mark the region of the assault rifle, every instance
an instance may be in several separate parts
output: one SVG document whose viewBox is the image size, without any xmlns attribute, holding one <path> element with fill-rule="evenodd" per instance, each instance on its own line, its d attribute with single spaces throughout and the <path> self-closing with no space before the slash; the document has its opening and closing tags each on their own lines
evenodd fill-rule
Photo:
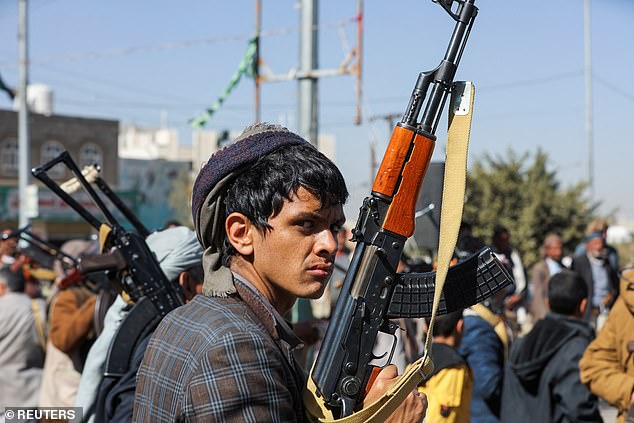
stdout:
<svg viewBox="0 0 634 423">
<path fill-rule="evenodd" d="M 41 181 L 88 222 L 92 226 L 99 231 L 103 254 L 82 257 L 78 265 L 81 274 L 97 271 L 106 271 L 117 275 L 112 280 L 119 285 L 116 289 L 132 301 L 134 305 L 116 334 L 107 358 L 104 375 L 115 377 L 123 375 L 128 369 L 136 344 L 153 330 L 165 315 L 175 308 L 184 304 L 184 298 L 179 286 L 167 280 L 154 255 L 144 240 L 150 232 L 99 175 L 99 168 L 95 166 L 87 166 L 82 172 L 66 151 L 49 162 L 32 170 L 32 174 Z M 104 223 L 92 214 L 69 194 L 81 188 L 86 191 L 105 218 Z M 134 227 L 136 231 L 127 231 L 109 210 L 92 186 L 93 182 L 103 194 L 107 197 Z M 59 185 L 48 176 L 47 172 L 58 164 L 64 164 L 75 177 Z"/>
<path fill-rule="evenodd" d="M 39 237 L 30 231 L 31 225 L 29 224 L 24 227 L 11 232 L 2 234 L 0 238 L 3 241 L 8 239 L 15 238 L 26 242 L 48 256 L 52 257 L 60 262 L 66 274 L 64 277 L 57 282 L 58 286 L 62 289 L 75 284 L 84 279 L 84 275 L 81 275 L 77 269 L 78 261 L 76 258 L 64 252 L 59 248 L 53 244 Z"/>
<path fill-rule="evenodd" d="M 31 232 L 31 223 L 21 228 L 20 228 L 11 232 L 4 233 L 0 236 L 0 240 L 4 241 L 13 238 L 24 241 L 31 245 L 43 253 L 60 261 L 64 269 L 69 269 L 77 266 L 77 262 L 75 258 L 65 253 L 55 245 L 39 237 Z"/>
<path fill-rule="evenodd" d="M 136 217 L 125 204 L 98 175 L 98 168 L 88 167 L 82 172 L 66 151 L 52 160 L 32 170 L 32 174 L 42 182 L 100 233 L 103 254 L 81 258 L 78 267 L 82 274 L 100 270 L 121 272 L 121 288 L 135 303 L 145 298 L 152 304 L 158 315 L 163 316 L 184 303 L 182 293 L 166 278 L 154 256 L 144 241 L 150 231 Z M 86 191 L 105 218 L 104 223 L 92 214 L 74 198 L 69 194 L 81 187 Z M 136 232 L 126 230 L 110 211 L 92 186 L 92 181 L 128 220 L 135 228 Z M 51 179 L 47 173 L 50 169 L 60 164 L 65 165 L 75 177 L 61 185 Z"/>
<path fill-rule="evenodd" d="M 41 238 L 30 231 L 31 224 L 9 233 L 1 234 L 0 239 L 5 240 L 12 238 L 23 240 L 43 253 L 52 257 L 60 262 L 65 275 L 56 281 L 56 285 L 61 289 L 65 289 L 80 284 L 84 286 L 97 296 L 93 320 L 95 333 L 99 335 L 103 329 L 104 318 L 107 310 L 114 300 L 113 290 L 107 272 L 101 271 L 97 271 L 86 274 L 79 271 L 79 265 L 80 259 L 72 256 L 66 253 L 52 243 Z M 38 276 L 32 269 L 29 273 L 37 278 Z M 29 261 L 21 264 L 29 264 Z"/>
<path fill-rule="evenodd" d="M 402 120 L 396 126 L 369 196 L 363 202 L 352 239 L 356 247 L 339 296 L 311 375 L 318 394 L 336 418 L 346 417 L 353 413 L 363 399 L 375 368 L 373 350 L 379 331 L 394 337 L 398 326 L 389 319 L 427 317 L 431 315 L 435 278 L 435 273 L 397 274 L 396 270 L 406 239 L 414 232 L 416 200 L 431 158 L 436 138 L 434 134 L 448 93 L 452 90 L 454 76 L 477 12 L 473 0 L 435 0 L 449 13 L 456 23 L 445 57 L 435 70 L 420 73 Z M 468 307 L 483 300 L 511 283 L 512 279 L 489 249 L 485 248 L 478 253 L 449 270 L 438 313 L 445 313 Z"/>
</svg>

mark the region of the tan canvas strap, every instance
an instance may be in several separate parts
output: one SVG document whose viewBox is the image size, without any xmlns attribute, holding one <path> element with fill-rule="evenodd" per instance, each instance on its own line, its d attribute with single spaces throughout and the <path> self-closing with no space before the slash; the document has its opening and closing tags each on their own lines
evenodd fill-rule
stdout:
<svg viewBox="0 0 634 423">
<path fill-rule="evenodd" d="M 493 327 L 494 331 L 502 343 L 504 348 L 504 352 L 505 358 L 508 357 L 508 352 L 510 341 L 509 336 L 507 329 L 506 324 L 502 318 L 491 311 L 485 306 L 481 304 L 477 304 L 470 306 L 471 310 L 488 323 Z"/>
<path fill-rule="evenodd" d="M 425 354 L 431 355 L 432 334 L 438 305 L 448 270 L 454 253 L 462 218 L 466 185 L 467 155 L 471 124 L 475 91 L 473 83 L 469 82 L 455 82 L 452 94 L 449 113 L 449 125 L 447 143 L 444 181 L 440 225 L 439 243 L 436 276 L 436 283 L 432 313 L 425 343 Z"/>
<path fill-rule="evenodd" d="M 449 117 L 449 126 L 440 227 L 439 249 L 435 291 L 429 334 L 432 330 L 440 298 L 457 239 L 461 221 L 466 183 L 466 168 L 467 148 L 470 131 L 474 94 L 474 87 L 472 83 L 459 82 L 455 84 L 452 96 Z M 323 423 L 337 422 L 339 423 L 384 422 L 417 386 L 433 372 L 433 364 L 431 354 L 431 336 L 427 335 L 425 353 L 423 357 L 408 366 L 405 372 L 385 395 L 372 404 L 349 416 L 341 419 L 334 419 L 331 413 L 325 405 L 323 399 L 317 395 L 317 390 L 312 378 L 312 368 L 304 394 L 304 405 L 310 417 Z"/>
<path fill-rule="evenodd" d="M 112 228 L 108 225 L 104 223 L 100 226 L 99 233 L 99 239 L 100 253 L 105 253 L 105 246 L 109 235 L 112 230 Z"/>
<path fill-rule="evenodd" d="M 38 300 L 34 299 L 31 302 L 31 306 L 36 328 L 38 335 L 39 341 L 44 351 L 46 351 L 46 338 L 44 329 L 42 319 L 40 307 Z"/>
</svg>

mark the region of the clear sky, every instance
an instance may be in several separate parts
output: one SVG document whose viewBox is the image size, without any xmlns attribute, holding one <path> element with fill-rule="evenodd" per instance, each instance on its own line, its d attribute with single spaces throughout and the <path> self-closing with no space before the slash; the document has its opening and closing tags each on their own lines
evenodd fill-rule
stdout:
<svg viewBox="0 0 634 423">
<path fill-rule="evenodd" d="M 158 126 L 165 111 L 170 125 L 180 129 L 181 142 L 189 143 L 191 135 L 185 122 L 213 103 L 226 86 L 246 49 L 247 39 L 254 32 L 255 0 L 214 1 L 210 0 L 30 0 L 30 82 L 48 84 L 54 89 L 56 113 L 108 118 L 146 126 Z M 469 161 L 486 154 L 505 154 L 508 149 L 534 152 L 539 145 L 547 152 L 564 186 L 587 178 L 589 153 L 585 134 L 583 0 L 477 0 L 480 11 L 456 78 L 475 81 L 477 92 Z M 365 0 L 363 84 L 364 96 L 364 124 L 354 126 L 355 107 L 354 80 L 349 76 L 321 79 L 319 88 L 320 106 L 320 132 L 337 136 L 337 161 L 350 185 L 352 219 L 370 184 L 369 143 L 375 140 L 382 155 L 391 131 L 383 120 L 370 122 L 369 117 L 403 112 L 418 72 L 434 68 L 443 56 L 454 23 L 441 7 L 428 0 Z M 617 215 L 634 220 L 634 186 L 631 173 L 634 145 L 630 123 L 634 120 L 634 0 L 592 0 L 592 38 L 594 94 L 595 193 L 605 212 L 618 209 Z M 299 11 L 296 0 L 263 0 L 262 60 L 276 73 L 284 73 L 298 64 L 299 40 Z M 348 22 L 356 15 L 356 1 L 322 0 L 319 6 L 320 30 L 320 67 L 336 68 L 345 55 L 341 33 L 354 45 L 356 28 Z M 0 72 L 8 85 L 18 85 L 17 50 L 17 0 L 0 0 Z M 211 129 L 240 129 L 253 121 L 253 81 L 244 79 L 207 127 Z M 263 119 L 281 121 L 295 128 L 297 82 L 265 83 L 262 93 Z M 434 160 L 443 160 L 445 136 L 440 129 Z M 0 93 L 0 108 L 11 107 L 8 98 Z"/>
</svg>

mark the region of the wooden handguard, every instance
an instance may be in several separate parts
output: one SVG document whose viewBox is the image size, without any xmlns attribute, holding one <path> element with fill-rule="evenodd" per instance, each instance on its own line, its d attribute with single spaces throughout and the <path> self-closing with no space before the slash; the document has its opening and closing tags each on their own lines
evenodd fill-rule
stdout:
<svg viewBox="0 0 634 423">
<path fill-rule="evenodd" d="M 435 142 L 433 135 L 426 137 L 410 129 L 397 125 L 395 128 L 383 160 L 372 188 L 372 192 L 392 198 L 384 223 L 383 228 L 397 234 L 408 237 L 413 234 L 415 226 L 415 208 L 419 192 L 433 153 Z"/>
</svg>

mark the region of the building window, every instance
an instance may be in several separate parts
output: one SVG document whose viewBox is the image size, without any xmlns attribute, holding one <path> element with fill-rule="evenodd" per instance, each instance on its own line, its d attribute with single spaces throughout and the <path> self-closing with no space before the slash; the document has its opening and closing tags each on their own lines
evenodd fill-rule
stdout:
<svg viewBox="0 0 634 423">
<path fill-rule="evenodd" d="M 1 150 L 1 162 L 0 164 L 3 176 L 10 177 L 16 177 L 18 174 L 19 161 L 18 152 L 18 142 L 16 138 L 9 138 L 2 143 Z"/>
<path fill-rule="evenodd" d="M 41 150 L 41 158 L 42 164 L 47 163 L 54 159 L 58 156 L 65 150 L 63 145 L 57 141 L 47 141 L 42 145 Z M 63 178 L 65 175 L 65 164 L 59 163 L 47 172 L 50 178 Z"/>
<path fill-rule="evenodd" d="M 99 166 L 99 167 L 103 167 L 103 155 L 100 147 L 93 143 L 85 143 L 81 148 L 79 154 L 79 168 L 82 169 L 86 166 L 89 166 L 95 164 Z"/>
</svg>

